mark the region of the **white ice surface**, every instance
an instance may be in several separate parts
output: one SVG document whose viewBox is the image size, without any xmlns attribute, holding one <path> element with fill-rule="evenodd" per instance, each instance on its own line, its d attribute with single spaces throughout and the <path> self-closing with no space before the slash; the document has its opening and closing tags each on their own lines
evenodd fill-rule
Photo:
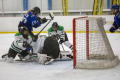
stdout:
<svg viewBox="0 0 120 80">
<path fill-rule="evenodd" d="M 73 69 L 73 62 L 72 60 L 70 61 L 54 61 L 52 64 L 48 65 L 44 65 L 38 64 L 35 62 L 13 62 L 15 63 L 0 62 L 0 80 L 120 80 L 120 63 L 115 67 L 114 68 L 106 69 L 95 70 L 77 69 Z M 11 44 L 14 39 L 14 34 L 0 34 L 0 56 L 8 52 L 8 50 Z M 112 34 L 111 33 L 107 34 L 108 37 L 110 42 L 115 55 L 118 55 L 120 59 L 120 34 Z M 72 34 L 70 33 L 69 32 L 68 36 L 71 43 L 72 43 Z M 65 50 L 69 50 L 69 49 L 64 46 Z M 62 51 L 62 48 L 61 49 Z"/>
</svg>

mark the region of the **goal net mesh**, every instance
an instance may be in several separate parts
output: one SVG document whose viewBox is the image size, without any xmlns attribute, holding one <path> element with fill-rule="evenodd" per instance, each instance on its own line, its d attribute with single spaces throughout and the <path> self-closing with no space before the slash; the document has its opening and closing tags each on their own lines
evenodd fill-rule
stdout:
<svg viewBox="0 0 120 80">
<path fill-rule="evenodd" d="M 90 69 L 105 68 L 113 67 L 117 64 L 114 65 L 113 66 L 112 61 L 117 60 L 119 61 L 116 62 L 120 61 L 118 59 L 119 58 L 115 56 L 113 52 L 107 37 L 103 26 L 103 19 L 101 18 L 76 18 L 78 19 L 74 19 L 74 23 L 72 23 L 76 25 L 74 26 L 73 27 L 75 31 L 73 31 L 74 36 L 73 40 L 75 44 L 73 44 L 74 46 L 74 55 L 73 55 L 75 59 L 74 58 L 74 62 L 75 60 L 74 65 L 75 63 L 74 68 L 86 68 Z"/>
</svg>

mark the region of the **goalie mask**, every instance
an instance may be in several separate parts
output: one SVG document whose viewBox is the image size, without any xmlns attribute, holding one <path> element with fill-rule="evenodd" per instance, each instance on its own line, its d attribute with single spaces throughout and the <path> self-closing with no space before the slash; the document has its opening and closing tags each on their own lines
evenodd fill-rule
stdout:
<svg viewBox="0 0 120 80">
<path fill-rule="evenodd" d="M 24 38 L 28 38 L 29 31 L 27 27 L 26 26 L 22 26 L 21 28 L 20 26 L 20 32 L 23 36 Z"/>
<path fill-rule="evenodd" d="M 58 27 L 58 26 L 57 22 L 53 22 L 52 27 L 53 31 L 57 31 Z"/>
</svg>

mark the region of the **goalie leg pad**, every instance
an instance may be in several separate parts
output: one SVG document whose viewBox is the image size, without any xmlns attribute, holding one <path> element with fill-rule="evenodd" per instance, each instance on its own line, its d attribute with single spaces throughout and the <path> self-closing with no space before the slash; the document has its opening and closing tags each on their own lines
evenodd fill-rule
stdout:
<svg viewBox="0 0 120 80">
<path fill-rule="evenodd" d="M 64 45 L 71 49 L 72 48 L 72 44 L 68 41 L 66 41 L 65 40 Z"/>
<path fill-rule="evenodd" d="M 49 56 L 47 56 L 47 60 L 44 62 L 44 66 L 45 65 L 52 63 L 53 63 L 54 59 Z"/>
<path fill-rule="evenodd" d="M 7 62 L 9 63 L 13 63 L 14 59 L 13 57 L 7 57 Z"/>
<path fill-rule="evenodd" d="M 47 59 L 47 55 L 45 54 L 43 54 L 37 53 L 38 57 L 38 63 L 43 64 L 44 64 Z"/>
</svg>

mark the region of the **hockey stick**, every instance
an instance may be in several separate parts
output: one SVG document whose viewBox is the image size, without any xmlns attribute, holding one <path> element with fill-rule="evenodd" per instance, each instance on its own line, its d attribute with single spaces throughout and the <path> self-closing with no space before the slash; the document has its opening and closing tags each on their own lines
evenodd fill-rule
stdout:
<svg viewBox="0 0 120 80">
<path fill-rule="evenodd" d="M 39 35 L 48 24 L 53 20 L 54 16 L 55 15 L 51 12 L 50 11 L 49 16 L 52 18 L 50 19 L 46 19 L 50 21 L 41 29 L 41 31 L 36 35 Z"/>
<path fill-rule="evenodd" d="M 53 20 L 54 16 L 55 15 L 51 12 L 50 11 L 49 16 L 52 18 L 47 20 L 49 20 L 49 21 L 39 32 L 37 35 L 39 35 L 48 24 Z M 33 40 L 29 43 L 31 44 L 33 41 Z"/>
<path fill-rule="evenodd" d="M 61 45 L 64 51 L 66 50 L 64 48 L 61 42 Z"/>
</svg>

